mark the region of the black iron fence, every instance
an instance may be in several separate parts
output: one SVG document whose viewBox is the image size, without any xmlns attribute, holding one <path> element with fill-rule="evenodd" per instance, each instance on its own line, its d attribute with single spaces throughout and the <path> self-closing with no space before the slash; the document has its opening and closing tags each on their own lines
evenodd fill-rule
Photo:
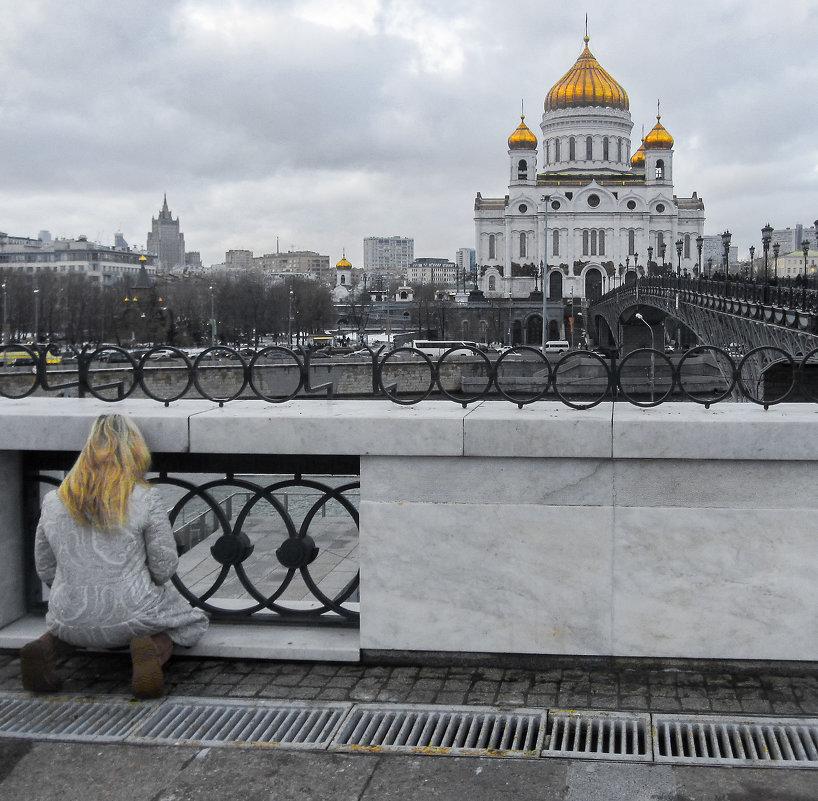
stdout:
<svg viewBox="0 0 818 801">
<path fill-rule="evenodd" d="M 212 618 L 239 621 L 358 625 L 358 517 L 359 483 L 357 476 L 258 475 L 211 477 L 187 474 L 173 475 L 163 472 L 150 480 L 164 496 L 181 560 L 172 581 L 188 602 L 207 611 Z M 26 504 L 29 597 L 32 610 L 45 608 L 44 589 L 33 571 L 33 540 L 42 493 L 60 483 L 61 477 L 30 464 L 27 482 Z"/>
<path fill-rule="evenodd" d="M 113 402 L 137 395 L 168 404 L 183 398 L 200 398 L 223 404 L 238 399 L 252 398 L 278 404 L 297 397 L 380 398 L 407 406 L 431 399 L 444 399 L 465 405 L 484 400 L 505 400 L 521 407 L 542 400 L 557 400 L 574 409 L 587 409 L 606 401 L 625 401 L 644 408 L 672 400 L 712 404 L 730 399 L 747 400 L 766 406 L 790 400 L 818 401 L 818 349 L 798 355 L 773 346 L 757 347 L 745 353 L 738 347 L 725 349 L 709 345 L 698 346 L 679 355 L 641 347 L 620 359 L 615 351 L 574 350 L 561 355 L 544 354 L 539 348 L 521 346 L 493 354 L 468 346 L 451 348 L 435 360 L 419 350 L 404 346 L 391 351 L 366 349 L 352 357 L 322 358 L 301 349 L 273 346 L 249 354 L 223 347 L 208 348 L 192 358 L 174 347 L 157 347 L 137 355 L 112 345 L 84 352 L 69 362 L 51 355 L 48 346 L 7 345 L 0 347 L 0 396 L 17 400 L 38 393 L 76 394 Z"/>
</svg>

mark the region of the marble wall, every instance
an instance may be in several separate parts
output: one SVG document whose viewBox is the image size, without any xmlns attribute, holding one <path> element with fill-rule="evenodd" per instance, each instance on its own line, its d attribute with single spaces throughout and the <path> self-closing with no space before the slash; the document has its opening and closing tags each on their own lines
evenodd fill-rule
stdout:
<svg viewBox="0 0 818 801">
<path fill-rule="evenodd" d="M 666 404 L 651 410 L 609 403 L 581 413 L 556 403 L 539 403 L 521 408 L 491 401 L 463 408 L 450 402 L 428 402 L 410 408 L 379 401 L 299 400 L 277 405 L 239 400 L 220 406 L 204 401 L 183 401 L 167 406 L 138 399 L 112 404 L 76 399 L 30 399 L 0 402 L 6 425 L 0 428 L 0 515 L 5 559 L 0 562 L 1 624 L 23 613 L 19 519 L 20 453 L 29 450 L 79 450 L 97 413 L 115 410 L 132 415 L 154 450 L 223 454 L 254 453 L 359 455 L 361 467 L 360 552 L 360 649 L 741 659 L 818 660 L 818 497 L 818 406 L 793 404 L 765 409 L 751 404 L 722 404 L 706 409 L 694 404 Z"/>
</svg>

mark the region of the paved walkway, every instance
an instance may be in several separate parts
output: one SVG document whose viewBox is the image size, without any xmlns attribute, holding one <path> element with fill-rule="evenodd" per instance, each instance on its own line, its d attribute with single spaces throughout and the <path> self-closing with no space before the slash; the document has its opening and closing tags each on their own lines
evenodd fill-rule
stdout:
<svg viewBox="0 0 818 801">
<path fill-rule="evenodd" d="M 191 658 L 175 656 L 166 669 L 166 683 L 171 694 L 191 696 L 460 705 L 464 704 L 605 710 L 793 716 L 818 717 L 818 663 L 768 663 L 727 668 L 714 666 L 705 672 L 685 666 L 651 667 L 641 664 L 566 666 L 543 669 L 480 667 L 393 666 Z M 130 658 L 124 653 L 77 655 L 61 664 L 65 693 L 129 694 Z M 0 653 L 0 691 L 19 690 L 19 659 L 16 653 Z"/>
<path fill-rule="evenodd" d="M 516 799 L 546 801 L 818 801 L 818 770 L 707 767 L 641 763 L 596 762 L 578 759 L 508 759 L 485 757 L 448 757 L 224 747 L 110 744 L 0 739 L 0 797 L 30 801 L 198 801 L 237 798 L 247 801 L 439 801 Z M 571 708 L 818 716 L 818 664 L 776 664 L 697 670 L 682 665 L 658 667 L 601 663 L 533 669 L 478 667 L 351 665 L 174 657 L 167 670 L 167 684 L 172 695 L 229 698 L 305 699 Z M 129 695 L 130 666 L 127 654 L 78 655 L 63 663 L 64 692 L 94 696 Z M 0 652 L 0 691 L 19 691 L 19 659 L 16 653 Z"/>
</svg>

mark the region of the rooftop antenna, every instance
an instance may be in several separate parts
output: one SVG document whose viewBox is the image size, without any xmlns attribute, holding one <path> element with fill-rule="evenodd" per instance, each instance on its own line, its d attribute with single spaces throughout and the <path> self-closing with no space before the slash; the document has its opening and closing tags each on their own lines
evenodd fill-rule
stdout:
<svg viewBox="0 0 818 801">
<path fill-rule="evenodd" d="M 587 43 L 589 39 L 588 30 L 588 15 L 586 12 L 585 19 L 585 39 L 586 43 Z"/>
</svg>

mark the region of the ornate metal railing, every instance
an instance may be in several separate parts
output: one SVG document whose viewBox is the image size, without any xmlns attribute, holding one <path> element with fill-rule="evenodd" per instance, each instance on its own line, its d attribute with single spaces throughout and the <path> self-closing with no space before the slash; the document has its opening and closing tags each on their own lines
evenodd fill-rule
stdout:
<svg viewBox="0 0 818 801">
<path fill-rule="evenodd" d="M 358 482 L 356 477 L 331 477 L 227 476 L 197 485 L 188 474 L 174 477 L 163 472 L 151 479 L 165 497 L 181 561 L 172 582 L 191 604 L 206 610 L 213 619 L 358 625 Z M 28 481 L 27 506 L 26 515 L 29 525 L 29 554 L 33 553 L 33 533 L 39 513 L 40 488 L 57 485 L 61 480 L 44 472 L 35 472 Z M 32 608 L 45 606 L 36 576 L 30 576 Z"/>
<path fill-rule="evenodd" d="M 623 400 L 639 406 L 654 406 L 669 400 L 692 401 L 707 405 L 730 399 L 747 400 L 766 406 L 794 399 L 818 401 L 818 388 L 812 374 L 818 363 L 818 348 L 797 355 L 775 346 L 756 347 L 746 353 L 705 345 L 675 355 L 641 347 L 620 359 L 614 351 L 571 351 L 561 356 L 547 356 L 538 348 L 519 346 L 494 357 L 475 347 L 452 348 L 435 360 L 414 348 L 404 347 L 387 352 L 370 350 L 360 358 L 317 359 L 306 351 L 278 346 L 266 347 L 247 358 L 229 347 L 208 348 L 192 360 L 178 348 L 157 347 L 137 358 L 125 350 L 110 345 L 80 354 L 75 365 L 49 364 L 48 347 L 0 346 L 0 396 L 17 400 L 38 392 L 73 392 L 113 403 L 137 394 L 168 404 L 183 398 L 198 397 L 222 404 L 241 398 L 254 398 L 271 403 L 282 403 L 298 397 L 384 398 L 401 405 L 413 405 L 430 398 L 445 399 L 464 405 L 488 399 L 502 399 L 521 406 L 543 400 L 557 400 L 575 409 L 587 409 L 605 401 Z"/>
</svg>

